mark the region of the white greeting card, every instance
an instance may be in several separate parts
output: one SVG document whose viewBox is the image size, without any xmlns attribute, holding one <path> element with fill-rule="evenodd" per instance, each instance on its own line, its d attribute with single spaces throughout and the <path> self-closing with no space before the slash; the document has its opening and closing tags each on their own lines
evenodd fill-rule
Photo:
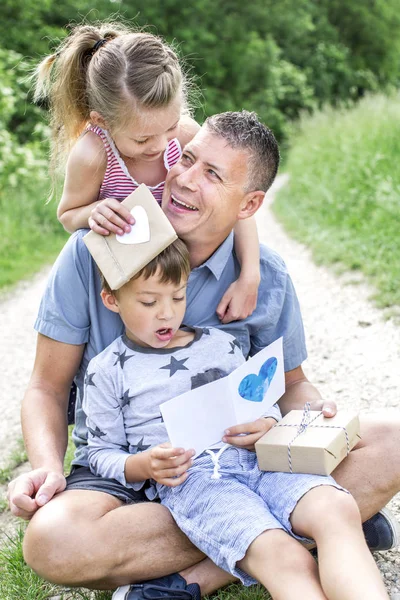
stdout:
<svg viewBox="0 0 400 600">
<path fill-rule="evenodd" d="M 227 376 L 185 393 L 160 405 L 161 412 L 172 447 L 194 448 L 197 455 L 221 440 L 225 430 L 231 426 L 256 420 L 278 401 L 285 391 L 285 381 L 282 337 L 274 342 L 251 358 Z"/>
</svg>

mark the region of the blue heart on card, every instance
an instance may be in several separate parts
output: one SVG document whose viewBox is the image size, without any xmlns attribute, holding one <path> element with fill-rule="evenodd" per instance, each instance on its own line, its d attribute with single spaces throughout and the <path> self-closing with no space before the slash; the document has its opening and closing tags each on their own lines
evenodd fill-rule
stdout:
<svg viewBox="0 0 400 600">
<path fill-rule="evenodd" d="M 244 377 L 240 383 L 238 389 L 239 395 L 245 399 L 254 402 L 262 402 L 272 380 L 276 372 L 278 362 L 275 357 L 270 357 L 261 367 L 258 375 L 254 374 L 249 374 Z"/>
</svg>

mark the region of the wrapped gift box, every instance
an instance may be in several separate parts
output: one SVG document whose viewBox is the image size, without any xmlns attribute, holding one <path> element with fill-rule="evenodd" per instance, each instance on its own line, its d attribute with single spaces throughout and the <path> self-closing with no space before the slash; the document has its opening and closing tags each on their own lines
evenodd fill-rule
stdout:
<svg viewBox="0 0 400 600">
<path fill-rule="evenodd" d="M 147 264 L 160 253 L 177 238 L 175 231 L 152 194 L 145 184 L 142 184 L 122 202 L 135 218 L 136 222 L 131 228 L 131 232 L 121 236 L 111 233 L 107 236 L 103 236 L 92 231 L 85 235 L 83 239 L 89 251 L 103 274 L 111 289 L 116 290 L 126 283 Z"/>
<path fill-rule="evenodd" d="M 340 411 L 332 418 L 325 418 L 320 411 L 309 411 L 305 420 L 305 411 L 299 410 L 293 410 L 288 414 L 259 440 L 255 445 L 260 470 L 329 475 L 361 438 L 359 432 L 360 428 L 358 415 L 354 412 Z M 301 428 L 301 424 L 308 418 L 309 424 Z"/>
</svg>

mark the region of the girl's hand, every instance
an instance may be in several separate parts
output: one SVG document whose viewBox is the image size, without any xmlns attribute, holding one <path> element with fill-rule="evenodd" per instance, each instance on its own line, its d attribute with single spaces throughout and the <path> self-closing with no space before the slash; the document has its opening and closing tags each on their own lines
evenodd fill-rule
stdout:
<svg viewBox="0 0 400 600">
<path fill-rule="evenodd" d="M 135 222 L 135 220 L 127 208 L 114 198 L 107 198 L 97 203 L 91 212 L 91 215 L 88 220 L 89 226 L 92 230 L 101 235 L 108 236 L 110 232 L 120 235 L 130 232 L 132 226 Z"/>
<path fill-rule="evenodd" d="M 221 441 L 229 444 L 249 450 L 254 451 L 254 444 L 268 431 L 278 422 L 272 417 L 267 418 L 260 418 L 253 422 L 234 426 L 225 431 L 225 434 Z"/>
<path fill-rule="evenodd" d="M 188 476 L 188 470 L 192 464 L 192 457 L 196 452 L 192 449 L 186 451 L 182 448 L 172 448 L 170 443 L 164 443 L 154 447 L 148 451 L 149 458 L 148 459 L 149 477 L 161 484 L 171 487 L 176 487 L 185 481 Z"/>
<path fill-rule="evenodd" d="M 258 289 L 260 281 L 260 276 L 249 279 L 241 276 L 231 284 L 219 303 L 216 311 L 218 316 L 222 323 L 228 323 L 233 321 L 245 319 L 252 314 L 257 304 Z"/>
</svg>

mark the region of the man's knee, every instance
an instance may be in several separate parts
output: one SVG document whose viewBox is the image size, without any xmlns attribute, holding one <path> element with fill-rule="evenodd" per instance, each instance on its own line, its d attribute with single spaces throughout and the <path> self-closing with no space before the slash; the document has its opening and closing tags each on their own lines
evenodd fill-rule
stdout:
<svg viewBox="0 0 400 600">
<path fill-rule="evenodd" d="M 391 411 L 389 412 L 380 412 L 375 414 L 365 415 L 361 415 L 360 419 L 361 433 L 361 445 L 365 445 L 366 443 L 374 445 L 378 444 L 379 446 L 393 443 L 400 432 L 400 411 Z"/>
<path fill-rule="evenodd" d="M 376 483 L 381 485 L 391 487 L 394 481 L 400 484 L 400 455 L 398 441 L 400 437 L 400 413 L 391 413 L 388 415 L 371 415 L 367 417 L 363 417 L 361 421 L 361 434 L 362 438 L 359 448 L 367 452 L 370 466 L 372 471 L 376 468 L 384 476 L 377 478 Z"/>
<path fill-rule="evenodd" d="M 171 572 L 199 561 L 199 552 L 177 527 L 169 511 L 158 503 L 144 503 L 126 506 L 111 496 L 96 492 L 70 491 L 61 494 L 44 506 L 35 514 L 26 531 L 23 550 L 26 563 L 43 578 L 58 584 L 102 588 L 111 588 L 138 580 L 148 571 L 150 579 L 155 568 L 153 555 L 162 550 L 162 559 L 172 566 L 166 566 L 166 572 Z M 170 556 L 165 558 L 166 548 L 176 550 Z M 178 560 L 176 568 L 173 563 Z"/>
<path fill-rule="evenodd" d="M 57 583 L 61 583 L 56 576 L 64 571 L 60 567 L 65 568 L 65 559 L 67 555 L 64 549 L 70 545 L 68 538 L 72 533 L 70 523 L 66 523 L 64 519 L 60 515 L 56 515 L 51 509 L 51 503 L 42 507 L 34 516 L 29 524 L 25 533 L 23 544 L 23 554 L 26 562 L 37 574 L 46 579 Z"/>
<path fill-rule="evenodd" d="M 75 491 L 61 493 L 37 511 L 28 526 L 24 537 L 23 550 L 24 558 L 28 565 L 42 577 L 55 583 L 69 584 L 74 585 L 85 580 L 88 572 L 86 564 L 92 554 L 88 549 L 97 550 L 93 537 L 93 524 L 97 527 L 102 516 L 121 505 L 120 501 L 110 496 L 93 492 Z"/>
</svg>

